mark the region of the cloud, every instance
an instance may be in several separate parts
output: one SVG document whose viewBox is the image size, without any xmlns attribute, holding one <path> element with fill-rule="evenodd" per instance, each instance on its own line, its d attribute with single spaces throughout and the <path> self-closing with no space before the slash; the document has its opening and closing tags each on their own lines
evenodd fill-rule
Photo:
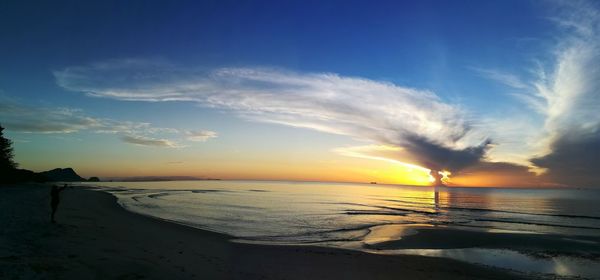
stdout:
<svg viewBox="0 0 600 280">
<path fill-rule="evenodd" d="M 548 179 L 548 180 L 566 185 L 585 187 L 598 187 L 600 183 L 598 176 L 600 170 L 598 160 L 600 157 L 600 132 L 597 131 L 586 136 L 578 135 L 571 136 L 567 135 L 562 136 L 560 139 L 553 142 L 551 148 L 552 152 L 544 156 L 532 159 L 532 163 L 545 168 L 549 171 L 542 176 Z"/>
<path fill-rule="evenodd" d="M 563 184 L 593 186 L 600 186 L 600 178 L 594 178 L 598 170 L 595 160 L 599 152 L 600 144 L 600 115 L 597 110 L 600 106 L 600 38 L 600 11 L 597 3 L 584 1 L 566 1 L 555 4 L 551 19 L 558 27 L 553 43 L 549 50 L 548 60 L 538 61 L 533 68 L 533 77 L 524 78 L 494 70 L 475 69 L 484 76 L 516 89 L 519 93 L 511 93 L 527 107 L 521 112 L 496 118 L 486 118 L 487 126 L 497 128 L 487 133 L 500 145 L 491 150 L 488 156 L 520 163 L 528 162 L 538 173 L 546 171 L 540 178 Z"/>
<path fill-rule="evenodd" d="M 81 92 L 97 97 L 154 102 L 163 101 L 184 101 L 193 102 L 206 107 L 227 109 L 246 119 L 268 122 L 350 136 L 355 139 L 392 146 L 407 148 L 405 154 L 410 156 L 410 163 L 424 165 L 434 168 L 442 167 L 436 162 L 442 162 L 449 168 L 460 168 L 482 157 L 487 145 L 484 139 L 472 139 L 465 112 L 458 106 L 446 104 L 433 92 L 400 86 L 390 83 L 355 77 L 346 77 L 330 73 L 301 73 L 269 68 L 222 68 L 207 72 L 199 72 L 192 69 L 169 67 L 153 64 L 149 66 L 140 61 L 133 63 L 127 60 L 72 67 L 54 72 L 59 85 L 69 90 Z M 155 79 L 154 73 L 163 73 L 160 80 Z M 205 139 L 207 135 L 199 135 L 198 139 Z"/>
<path fill-rule="evenodd" d="M 140 136 L 125 135 L 121 137 L 122 140 L 127 143 L 143 146 L 164 147 L 174 148 L 181 147 L 174 142 L 166 139 L 157 139 Z"/>
<path fill-rule="evenodd" d="M 171 128 L 156 127 L 149 123 L 126 121 L 122 121 L 105 118 L 98 118 L 87 115 L 82 110 L 69 108 L 57 108 L 25 105 L 10 99 L 0 97 L 0 117 L 1 123 L 7 130 L 24 133 L 59 134 L 70 134 L 85 131 L 96 133 L 100 133 L 124 135 L 121 139 L 128 143 L 151 146 L 162 147 L 183 147 L 172 140 L 156 139 L 150 138 L 146 135 L 165 134 L 176 136 L 183 133 L 179 130 Z M 190 141 L 200 141 L 216 137 L 218 133 L 210 131 L 185 132 Z"/>
<path fill-rule="evenodd" d="M 173 133 L 177 133 L 177 129 L 155 127 L 148 123 L 141 122 L 121 121 L 105 118 L 99 118 L 86 115 L 83 110 L 70 108 L 58 107 L 46 107 L 26 105 L 10 99 L 0 97 L 0 117 L 3 125 L 9 130 L 26 133 L 39 133 L 50 134 L 73 133 L 86 130 L 98 133 L 108 133 L 112 134 L 123 133 L 158 133 L 162 132 Z"/>
<path fill-rule="evenodd" d="M 517 89 L 526 89 L 530 87 L 517 76 L 510 73 L 503 72 L 495 69 L 493 69 L 471 68 L 484 77 L 501 83 L 512 88 Z"/>
<path fill-rule="evenodd" d="M 202 131 L 188 131 L 186 132 L 187 138 L 187 140 L 192 141 L 200 142 L 204 142 L 211 138 L 215 138 L 219 135 L 216 132 L 212 131 L 200 130 Z"/>
<path fill-rule="evenodd" d="M 415 160 L 411 160 L 411 154 L 407 153 L 405 149 L 396 146 L 382 145 L 365 145 L 363 146 L 356 146 L 335 148 L 333 151 L 341 155 L 352 157 L 372 159 L 393 162 L 409 168 L 415 169 L 429 173 L 430 169 L 414 164 L 408 163 Z"/>
<path fill-rule="evenodd" d="M 438 170 L 450 170 L 454 172 L 460 171 L 464 168 L 480 162 L 484 157 L 486 152 L 491 146 L 491 140 L 483 140 L 480 144 L 460 149 L 450 149 L 427 141 L 418 137 L 410 137 L 409 141 L 404 147 L 408 150 L 410 150 L 412 154 L 417 155 L 421 158 L 420 162 L 431 169 Z"/>
<path fill-rule="evenodd" d="M 564 32 L 559 44 L 554 50 L 555 58 L 551 68 L 538 70 L 535 91 L 529 96 L 534 101 L 533 106 L 541 107 L 545 119 L 542 136 L 539 141 L 545 146 L 542 152 L 531 161 L 539 167 L 547 169 L 546 177 L 557 182 L 582 186 L 600 186 L 600 178 L 595 175 L 599 171 L 597 159 L 600 153 L 600 115 L 597 110 L 600 106 L 600 38 L 600 13 L 597 5 L 592 2 L 574 2 L 562 3 L 560 15 L 554 19 L 562 27 Z"/>
<path fill-rule="evenodd" d="M 105 125 L 101 120 L 83 115 L 81 111 L 67 108 L 38 108 L 26 106 L 4 99 L 0 99 L 0 119 L 2 119 L 2 125 L 9 130 L 32 133 L 70 133 L 85 129 L 91 129 L 105 127 Z"/>
</svg>

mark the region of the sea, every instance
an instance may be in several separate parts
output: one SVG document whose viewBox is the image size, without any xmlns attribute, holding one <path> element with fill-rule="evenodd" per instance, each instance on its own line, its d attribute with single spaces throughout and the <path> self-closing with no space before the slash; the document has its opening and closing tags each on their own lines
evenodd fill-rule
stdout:
<svg viewBox="0 0 600 280">
<path fill-rule="evenodd" d="M 490 232 L 564 235 L 568 237 L 584 237 L 586 243 L 600 238 L 600 190 L 588 189 L 459 188 L 346 183 L 267 181 L 208 180 L 202 181 L 118 182 L 92 183 L 103 190 L 113 193 L 124 208 L 130 211 L 197 228 L 231 235 L 238 242 L 338 247 L 380 254 L 409 254 L 451 258 L 527 273 L 600 279 L 600 259 L 586 258 L 575 255 L 540 257 L 506 249 L 465 248 L 441 249 L 411 249 L 367 250 L 362 245 L 382 238 L 387 241 L 415 233 L 410 226 L 452 228 Z M 372 234 L 381 228 L 396 229 L 396 233 L 382 236 Z"/>
</svg>

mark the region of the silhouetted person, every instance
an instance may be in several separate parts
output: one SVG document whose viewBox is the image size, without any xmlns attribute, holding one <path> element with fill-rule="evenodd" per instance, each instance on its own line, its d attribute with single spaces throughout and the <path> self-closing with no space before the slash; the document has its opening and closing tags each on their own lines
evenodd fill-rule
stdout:
<svg viewBox="0 0 600 280">
<path fill-rule="evenodd" d="M 60 192 L 67 188 L 67 187 L 66 183 L 64 186 L 60 188 L 55 185 L 52 186 L 50 194 L 51 196 L 51 210 L 52 208 L 51 217 L 51 222 L 55 224 L 55 220 L 54 218 L 58 205 L 60 201 Z"/>
<path fill-rule="evenodd" d="M 438 186 L 434 186 L 434 206 L 437 213 L 437 210 L 439 210 L 439 191 Z"/>
</svg>

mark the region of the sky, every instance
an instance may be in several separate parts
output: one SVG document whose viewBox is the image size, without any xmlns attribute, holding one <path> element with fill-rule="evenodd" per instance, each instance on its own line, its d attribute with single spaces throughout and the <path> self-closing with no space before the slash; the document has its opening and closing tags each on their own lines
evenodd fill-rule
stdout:
<svg viewBox="0 0 600 280">
<path fill-rule="evenodd" d="M 596 1 L 520 1 L 237 1 L 1 1 L 0 7 L 0 123 L 14 143 L 15 157 L 21 168 L 41 171 L 59 167 L 72 167 L 84 177 L 169 176 L 190 176 L 231 179 L 309 180 L 427 185 L 438 179 L 452 186 L 556 187 L 600 187 L 598 178 L 600 150 L 600 4 Z"/>
</svg>

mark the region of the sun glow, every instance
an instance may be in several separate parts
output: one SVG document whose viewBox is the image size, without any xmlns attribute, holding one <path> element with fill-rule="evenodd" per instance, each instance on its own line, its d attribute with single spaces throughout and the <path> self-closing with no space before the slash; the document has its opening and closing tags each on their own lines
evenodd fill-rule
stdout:
<svg viewBox="0 0 600 280">
<path fill-rule="evenodd" d="M 383 145 L 371 145 L 367 146 L 363 146 L 340 148 L 335 149 L 334 151 L 344 156 L 382 161 L 393 164 L 385 170 L 380 170 L 380 177 L 388 182 L 415 185 L 421 185 L 426 186 L 436 181 L 431 175 L 431 170 L 427 168 L 417 165 L 382 156 L 370 155 L 366 153 L 371 152 L 378 152 L 384 154 L 390 152 L 394 153 L 402 150 L 403 148 Z M 382 175 L 384 173 L 387 175 Z"/>
<path fill-rule="evenodd" d="M 436 182 L 436 180 L 434 176 L 430 174 L 432 173 L 430 171 L 429 176 L 429 182 L 432 184 Z"/>
<path fill-rule="evenodd" d="M 450 184 L 451 181 L 449 177 L 452 173 L 450 171 L 444 170 L 440 171 L 432 170 L 429 174 L 429 180 L 430 184 L 435 185 L 446 185 Z"/>
<path fill-rule="evenodd" d="M 430 169 L 425 168 L 421 166 L 385 157 L 369 155 L 365 152 L 373 151 L 396 152 L 402 150 L 401 148 L 397 147 L 382 145 L 372 145 L 368 146 L 359 146 L 355 147 L 339 148 L 333 150 L 340 154 L 345 156 L 361 158 L 377 160 L 385 161 L 400 165 L 410 169 L 414 169 L 425 172 L 430 172 Z"/>
<path fill-rule="evenodd" d="M 451 172 L 446 170 L 441 170 L 443 171 L 438 171 L 438 174 L 442 176 L 441 178 L 441 182 L 445 185 L 450 183 L 450 178 L 448 177 L 452 174 Z"/>
</svg>

